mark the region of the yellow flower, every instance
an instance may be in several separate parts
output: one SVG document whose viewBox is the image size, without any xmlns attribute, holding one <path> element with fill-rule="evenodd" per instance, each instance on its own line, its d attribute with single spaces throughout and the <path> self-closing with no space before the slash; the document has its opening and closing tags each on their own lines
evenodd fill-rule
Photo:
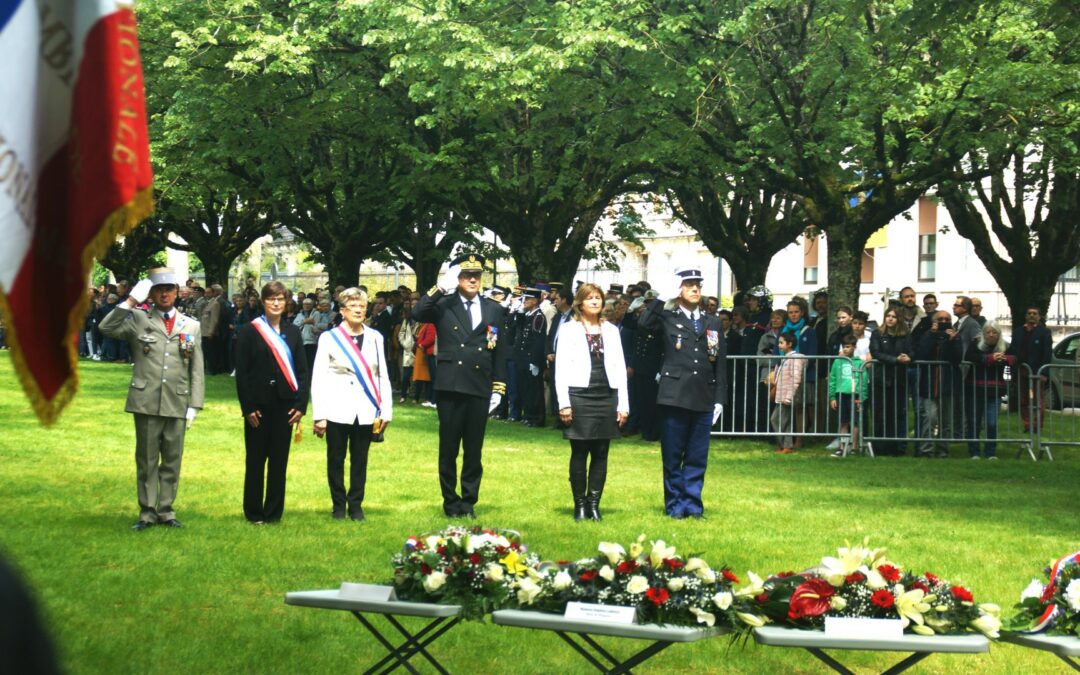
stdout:
<svg viewBox="0 0 1080 675">
<path fill-rule="evenodd" d="M 637 539 L 630 547 L 630 558 L 637 559 L 644 551 L 643 543 L 645 539 L 645 534 L 641 534 Z"/>
<path fill-rule="evenodd" d="M 916 625 L 911 629 L 917 634 L 927 636 L 931 636 L 935 635 L 934 630 L 928 626 L 924 625 Z"/>
<path fill-rule="evenodd" d="M 514 576 L 520 575 L 528 569 L 522 558 L 517 551 L 511 550 L 506 556 L 499 561 L 506 569 L 508 573 Z"/>
</svg>

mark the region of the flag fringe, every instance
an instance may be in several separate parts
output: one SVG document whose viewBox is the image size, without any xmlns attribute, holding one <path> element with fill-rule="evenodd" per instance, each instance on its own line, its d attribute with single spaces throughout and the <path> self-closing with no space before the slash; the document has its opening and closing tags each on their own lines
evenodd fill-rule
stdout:
<svg viewBox="0 0 1080 675">
<path fill-rule="evenodd" d="M 0 289 L 0 311 L 6 319 L 7 339 L 17 376 L 39 421 L 46 427 L 50 427 L 78 391 L 78 343 L 71 339 L 84 325 L 89 298 L 85 291 L 81 293 L 68 315 L 63 345 L 67 353 L 71 375 L 62 383 L 53 399 L 47 399 L 25 361 L 11 309 L 5 293 Z M 88 278 L 93 268 L 94 260 L 103 256 L 119 236 L 125 236 L 154 211 L 152 186 L 138 191 L 131 200 L 111 213 L 105 220 L 98 232 L 81 253 L 81 278 Z"/>
</svg>

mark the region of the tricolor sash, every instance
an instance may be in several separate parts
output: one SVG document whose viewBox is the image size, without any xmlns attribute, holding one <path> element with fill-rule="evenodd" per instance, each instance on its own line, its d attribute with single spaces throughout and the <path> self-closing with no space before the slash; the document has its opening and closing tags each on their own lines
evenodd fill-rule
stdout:
<svg viewBox="0 0 1080 675">
<path fill-rule="evenodd" d="M 350 363 L 357 379 L 363 390 L 375 408 L 375 418 L 381 418 L 381 396 L 380 389 L 376 384 L 371 370 L 361 351 L 347 331 L 343 323 L 329 332 L 331 336 Z"/>
<path fill-rule="evenodd" d="M 282 335 L 272 328 L 262 315 L 251 322 L 254 328 L 269 348 L 286 380 L 293 392 L 298 391 L 298 380 L 293 363 L 292 353 Z"/>
<path fill-rule="evenodd" d="M 1057 604 L 1051 602 L 1030 629 L 1023 631 L 1017 631 L 1023 634 L 1032 634 L 1041 632 L 1053 626 L 1062 610 Z M 1065 564 L 1074 560 L 1080 562 L 1080 551 L 1059 558 L 1051 567 L 1049 571 L 1049 578 L 1044 597 L 1052 596 L 1056 591 L 1060 575 Z"/>
</svg>

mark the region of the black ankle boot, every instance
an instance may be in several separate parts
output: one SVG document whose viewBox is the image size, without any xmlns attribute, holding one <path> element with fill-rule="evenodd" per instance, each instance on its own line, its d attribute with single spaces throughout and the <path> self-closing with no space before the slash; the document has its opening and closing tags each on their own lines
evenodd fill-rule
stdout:
<svg viewBox="0 0 1080 675">
<path fill-rule="evenodd" d="M 576 472 L 572 471 L 570 474 L 570 481 L 574 504 L 574 520 L 579 521 L 589 518 L 588 514 L 586 500 L 586 476 L 585 472 Z"/>
<path fill-rule="evenodd" d="M 590 517 L 588 514 L 586 496 L 584 495 L 576 495 L 574 498 L 574 517 L 575 521 L 581 521 Z"/>
<path fill-rule="evenodd" d="M 589 491 L 586 500 L 586 506 L 585 513 L 586 517 L 596 521 L 603 520 L 599 509 L 599 503 L 602 493 L 599 491 Z"/>
</svg>

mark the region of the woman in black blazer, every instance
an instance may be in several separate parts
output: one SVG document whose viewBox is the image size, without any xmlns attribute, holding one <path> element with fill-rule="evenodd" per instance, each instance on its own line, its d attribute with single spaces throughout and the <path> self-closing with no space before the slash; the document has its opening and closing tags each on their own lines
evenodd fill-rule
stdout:
<svg viewBox="0 0 1080 675">
<path fill-rule="evenodd" d="M 246 465 L 243 504 L 245 517 L 254 524 L 278 522 L 283 515 L 286 475 L 292 428 L 305 413 L 309 392 L 308 366 L 299 328 L 282 320 L 289 292 L 281 282 L 271 281 L 264 286 L 261 293 L 264 309 L 264 315 L 243 326 L 237 338 L 236 363 L 237 392 L 245 422 Z M 265 500 L 263 493 L 265 472 Z"/>
</svg>

